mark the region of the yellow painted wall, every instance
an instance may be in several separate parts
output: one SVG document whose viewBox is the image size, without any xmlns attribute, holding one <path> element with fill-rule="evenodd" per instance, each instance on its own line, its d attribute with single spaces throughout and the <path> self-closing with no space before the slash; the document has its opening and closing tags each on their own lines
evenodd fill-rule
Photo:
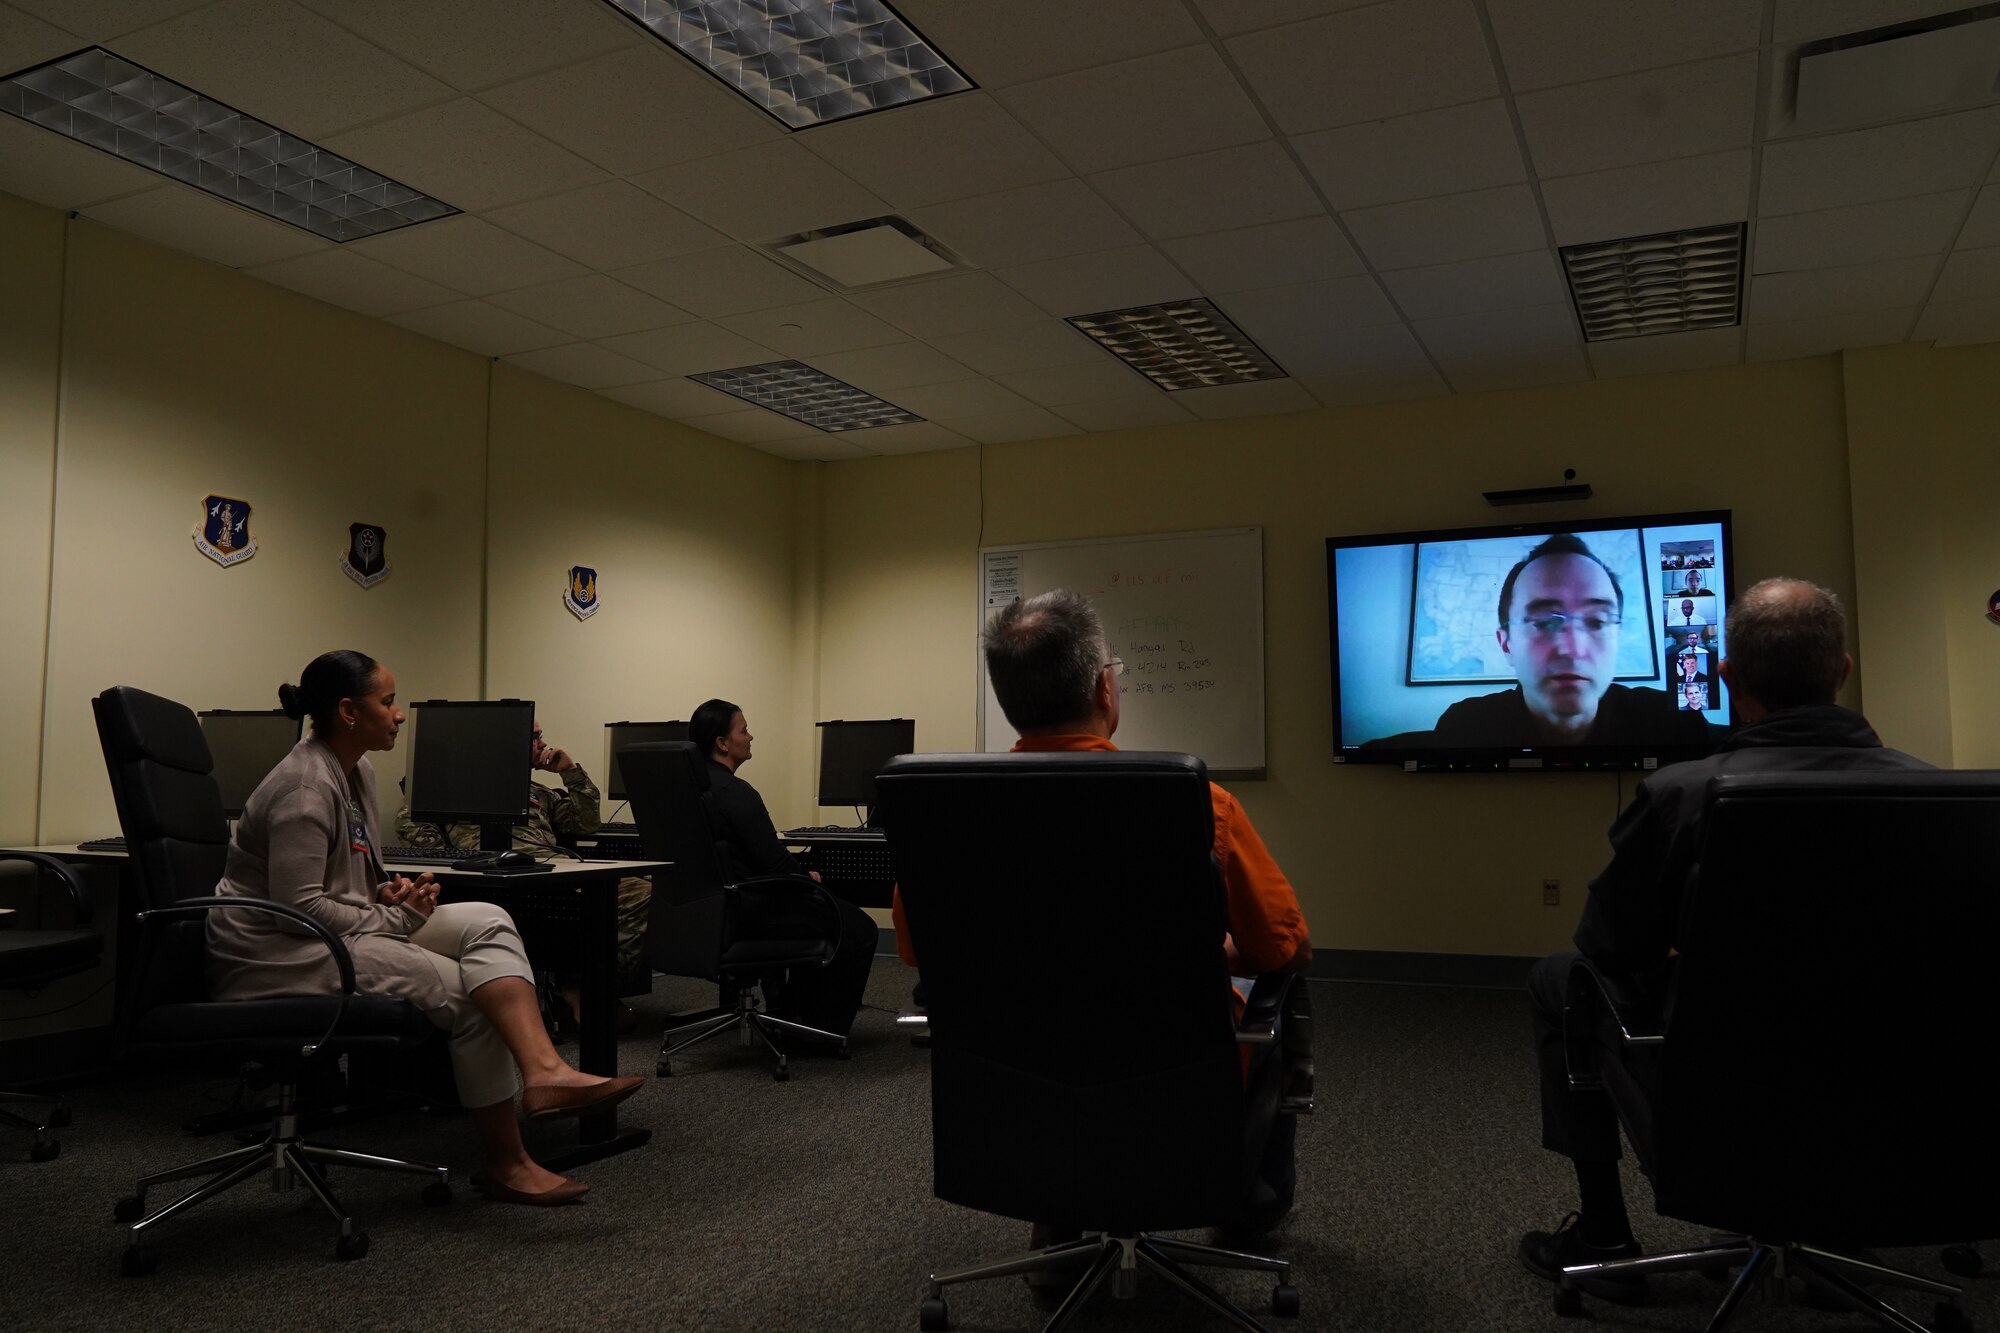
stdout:
<svg viewBox="0 0 2000 1333">
<path fill-rule="evenodd" d="M 1940 572 L 1949 659 L 1949 708 L 1954 762 L 1961 768 L 2000 768 L 2000 626 L 1985 618 L 1984 605 L 2000 588 L 2000 346 L 1986 345 L 1938 351 L 1934 381 L 1939 391 L 1938 434 L 1944 455 L 1937 498 L 1939 512 L 1945 519 L 1944 567 Z"/>
</svg>

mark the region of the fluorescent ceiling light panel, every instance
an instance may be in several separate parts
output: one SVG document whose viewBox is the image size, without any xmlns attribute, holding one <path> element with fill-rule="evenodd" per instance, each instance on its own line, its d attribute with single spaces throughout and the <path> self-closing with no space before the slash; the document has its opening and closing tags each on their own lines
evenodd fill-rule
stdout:
<svg viewBox="0 0 2000 1333">
<path fill-rule="evenodd" d="M 610 4 L 794 130 L 972 88 L 973 84 L 882 0 L 606 0 Z"/>
<path fill-rule="evenodd" d="M 458 213 L 455 208 L 95 46 L 8 77 L 0 85 L 0 110 L 260 213 L 339 243 Z"/>
<path fill-rule="evenodd" d="M 1561 252 L 1576 313 L 1587 343 L 1656 335 L 1740 324 L 1745 224 L 1730 224 L 1564 247 Z"/>
<path fill-rule="evenodd" d="M 687 376 L 691 380 L 727 392 L 746 401 L 830 433 L 917 422 L 925 419 L 792 359 Z"/>
<path fill-rule="evenodd" d="M 774 246 L 774 251 L 796 265 L 806 267 L 851 290 L 953 269 L 953 262 L 895 226 L 883 223 L 831 234 L 817 234 L 799 242 Z"/>
<path fill-rule="evenodd" d="M 1166 391 L 1172 391 L 1285 378 L 1289 376 L 1206 298 L 1069 317 L 1068 321 Z"/>
</svg>

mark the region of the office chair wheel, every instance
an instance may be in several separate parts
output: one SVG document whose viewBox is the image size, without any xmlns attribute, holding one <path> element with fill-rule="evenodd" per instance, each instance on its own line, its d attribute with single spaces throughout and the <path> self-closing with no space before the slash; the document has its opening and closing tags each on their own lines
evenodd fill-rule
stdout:
<svg viewBox="0 0 2000 1333">
<path fill-rule="evenodd" d="M 59 1105 L 52 1109 L 48 1121 L 48 1125 L 53 1128 L 62 1128 L 70 1125 L 72 1119 L 71 1110 L 67 1106 Z"/>
<path fill-rule="evenodd" d="M 1300 1311 L 1300 1296 L 1296 1286 L 1287 1283 L 1276 1286 L 1272 1291 L 1271 1308 L 1274 1316 L 1284 1318 L 1298 1318 Z"/>
<path fill-rule="evenodd" d="M 338 1238 L 335 1252 L 336 1258 L 344 1262 L 358 1260 L 367 1254 L 369 1247 L 369 1238 L 367 1233 L 358 1231 L 348 1235 L 344 1235 Z"/>
<path fill-rule="evenodd" d="M 775 1082 L 788 1082 L 790 1077 L 788 1068 L 785 1064 L 781 1063 L 773 1067 L 773 1077 Z"/>
<path fill-rule="evenodd" d="M 656 1062 L 655 1073 L 656 1077 L 661 1078 L 671 1077 L 672 1069 L 669 1061 L 663 1059 Z"/>
<path fill-rule="evenodd" d="M 453 1195 L 452 1189 L 448 1183 L 439 1181 L 426 1185 L 421 1194 L 421 1200 L 426 1206 L 433 1207 L 443 1206 L 451 1202 Z"/>
<path fill-rule="evenodd" d="M 1976 1277 L 1981 1273 L 1983 1266 L 1982 1256 L 1974 1245 L 1950 1245 L 1941 1251 L 1941 1261 L 1945 1269 L 1953 1275 L 1963 1277 Z"/>
<path fill-rule="evenodd" d="M 843 1041 L 834 1053 L 837 1060 L 846 1061 L 851 1059 L 851 1051 L 847 1042 Z"/>
<path fill-rule="evenodd" d="M 147 1247 L 134 1245 L 128 1247 L 121 1256 L 121 1272 L 128 1277 L 144 1276 L 153 1272 L 157 1266 L 158 1257 L 155 1251 Z"/>
<path fill-rule="evenodd" d="M 1934 1316 L 1932 1326 L 1936 1333 L 1972 1333 L 1972 1323 L 1968 1315 L 1961 1307 L 1945 1302 L 1938 1302 L 1934 1308 Z"/>
<path fill-rule="evenodd" d="M 941 1298 L 927 1298 L 920 1304 L 920 1329 L 925 1333 L 940 1333 L 949 1328 L 949 1317 L 947 1303 Z"/>
<path fill-rule="evenodd" d="M 1582 1292 L 1577 1289 L 1558 1286 L 1555 1290 L 1553 1305 L 1554 1311 L 1557 1315 L 1566 1318 L 1574 1318 L 1583 1315 Z"/>
<path fill-rule="evenodd" d="M 37 1142 L 31 1147 L 30 1154 L 31 1161 L 42 1162 L 53 1160 L 59 1156 L 61 1146 L 59 1141 L 51 1140 L 46 1142 Z"/>
<path fill-rule="evenodd" d="M 114 1219 L 122 1223 L 136 1222 L 144 1215 L 145 1207 L 143 1196 L 128 1196 L 117 1201 L 114 1207 Z"/>
</svg>

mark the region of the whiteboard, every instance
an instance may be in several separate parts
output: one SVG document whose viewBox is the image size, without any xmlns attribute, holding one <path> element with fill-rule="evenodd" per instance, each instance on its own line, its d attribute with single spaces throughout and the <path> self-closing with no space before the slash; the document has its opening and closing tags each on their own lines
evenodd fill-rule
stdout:
<svg viewBox="0 0 2000 1333">
<path fill-rule="evenodd" d="M 1201 756 L 1215 777 L 1263 777 L 1265 768 L 1263 603 L 1261 528 L 1236 528 L 1216 531 L 992 547 L 980 550 L 980 626 L 1012 600 L 1063 587 L 1088 596 L 1103 621 L 1112 654 L 1126 663 L 1117 743 L 1122 749 L 1181 751 Z M 1006 751 L 1016 739 L 987 681 L 982 653 L 977 667 L 980 702 L 979 743 L 985 751 Z"/>
</svg>

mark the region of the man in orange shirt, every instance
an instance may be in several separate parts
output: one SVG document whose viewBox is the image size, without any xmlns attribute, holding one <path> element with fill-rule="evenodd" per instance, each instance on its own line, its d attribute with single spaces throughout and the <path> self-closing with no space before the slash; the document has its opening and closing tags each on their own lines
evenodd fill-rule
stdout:
<svg viewBox="0 0 2000 1333">
<path fill-rule="evenodd" d="M 982 639 L 989 681 L 1008 721 L 1020 735 L 1014 751 L 1113 751 L 1111 738 L 1119 725 L 1122 664 L 1110 651 L 1099 617 L 1083 596 L 1061 589 L 1009 604 L 989 624 Z M 1235 797 L 1211 782 L 1215 853 L 1225 889 L 1227 931 L 1220 943 L 1232 977 L 1308 968 L 1312 959 L 1307 927 L 1294 890 Z M 1245 1220 L 1243 1230 L 1267 1230 L 1289 1209 L 1295 1178 L 1292 1136 L 1296 1118 L 1280 1115 L 1259 1171 L 1264 1189 Z M 898 892 L 892 905 L 898 952 L 905 964 L 917 965 L 916 949 Z"/>
</svg>

